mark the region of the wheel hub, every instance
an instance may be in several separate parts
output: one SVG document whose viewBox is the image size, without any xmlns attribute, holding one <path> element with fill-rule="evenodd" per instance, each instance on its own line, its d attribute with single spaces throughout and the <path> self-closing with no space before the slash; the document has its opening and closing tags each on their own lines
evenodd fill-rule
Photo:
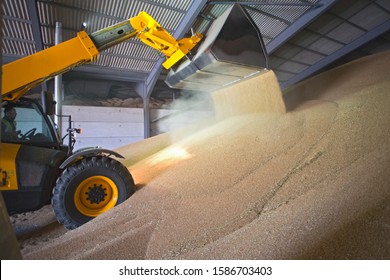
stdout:
<svg viewBox="0 0 390 280">
<path fill-rule="evenodd" d="M 118 189 L 115 183 L 109 177 L 97 175 L 95 176 L 91 176 L 80 182 L 74 193 L 74 202 L 75 206 L 80 213 L 86 216 L 95 217 L 105 212 L 115 206 L 117 202 L 118 198 Z"/>
<path fill-rule="evenodd" d="M 88 191 L 84 194 L 88 195 L 86 199 L 90 201 L 91 204 L 95 204 L 94 203 L 98 204 L 104 200 L 107 195 L 105 191 L 106 191 L 106 189 L 105 187 L 104 189 L 102 184 L 99 185 L 95 184 L 94 185 L 93 187 L 89 186 L 88 189 Z"/>
</svg>

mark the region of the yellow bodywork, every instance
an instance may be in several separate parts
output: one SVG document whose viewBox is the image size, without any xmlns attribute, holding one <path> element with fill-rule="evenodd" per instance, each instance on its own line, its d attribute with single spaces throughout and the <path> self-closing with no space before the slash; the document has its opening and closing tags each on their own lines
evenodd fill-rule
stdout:
<svg viewBox="0 0 390 280">
<path fill-rule="evenodd" d="M 76 66 L 90 62 L 97 58 L 99 53 L 88 35 L 85 31 L 80 31 L 75 38 L 69 40 L 62 43 L 7 64 L 3 65 L 2 70 L 2 100 L 18 100 L 22 95 L 32 88 L 47 80 L 67 71 Z"/>
<path fill-rule="evenodd" d="M 163 28 L 149 15 L 145 12 L 141 12 L 138 16 L 130 19 L 130 22 L 134 29 L 138 30 L 140 32 L 136 35 L 142 42 L 151 47 L 156 49 L 164 54 L 168 58 L 163 64 L 164 68 L 169 69 L 189 52 L 192 48 L 196 46 L 198 42 L 202 39 L 203 35 L 199 33 L 197 33 L 189 38 L 184 38 L 178 41 Z"/>
<path fill-rule="evenodd" d="M 75 38 L 69 40 L 31 55 L 7 64 L 3 65 L 2 69 L 3 73 L 2 78 L 2 97 L 3 101 L 13 101 L 17 100 L 29 90 L 43 82 L 55 76 L 66 72 L 72 68 L 93 61 L 98 57 L 99 51 L 89 35 L 84 31 L 80 31 Z M 162 64 L 165 68 L 169 69 L 190 51 L 202 38 L 202 34 L 196 34 L 188 38 L 177 40 L 163 28 L 149 15 L 145 12 L 140 12 L 138 15 L 124 22 L 130 22 L 134 32 L 127 34 L 124 38 L 106 43 L 110 46 L 112 46 L 134 37 L 138 37 L 142 42 L 155 49 L 163 53 L 168 59 Z M 101 31 L 110 33 L 113 27 L 123 25 L 123 22 L 111 27 L 107 27 Z"/>
<path fill-rule="evenodd" d="M 16 190 L 18 189 L 16 169 L 16 165 L 15 162 L 17 154 L 20 148 L 20 145 L 12 144 L 0 143 L 1 152 L 0 163 L 0 171 L 1 175 L 0 188 L 1 191 L 6 190 Z"/>
</svg>

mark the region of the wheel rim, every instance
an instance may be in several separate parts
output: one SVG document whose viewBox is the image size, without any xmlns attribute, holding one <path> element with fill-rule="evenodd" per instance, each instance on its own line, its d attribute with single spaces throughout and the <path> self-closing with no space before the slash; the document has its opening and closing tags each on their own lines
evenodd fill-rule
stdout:
<svg viewBox="0 0 390 280">
<path fill-rule="evenodd" d="M 93 176 L 84 180 L 80 183 L 76 189 L 74 197 L 74 202 L 76 207 L 79 212 L 86 216 L 95 217 L 101 214 L 114 207 L 118 199 L 118 189 L 116 185 L 110 178 L 103 176 Z"/>
</svg>

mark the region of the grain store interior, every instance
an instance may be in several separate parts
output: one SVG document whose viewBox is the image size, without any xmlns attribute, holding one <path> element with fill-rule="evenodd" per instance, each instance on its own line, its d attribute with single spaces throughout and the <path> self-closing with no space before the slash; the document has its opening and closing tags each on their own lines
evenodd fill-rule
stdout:
<svg viewBox="0 0 390 280">
<path fill-rule="evenodd" d="M 336 259 L 374 260 L 390 258 L 390 180 L 388 169 L 390 163 L 390 0 L 266 0 L 245 1 L 201 0 L 2 0 L 1 162 L 1 259 L 136 259 L 141 260 L 160 259 L 246 259 L 307 260 Z"/>
</svg>

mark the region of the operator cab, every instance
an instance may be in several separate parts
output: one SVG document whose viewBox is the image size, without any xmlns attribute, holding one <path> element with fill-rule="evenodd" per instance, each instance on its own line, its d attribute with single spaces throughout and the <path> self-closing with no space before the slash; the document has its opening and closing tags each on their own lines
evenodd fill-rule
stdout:
<svg viewBox="0 0 390 280">
<path fill-rule="evenodd" d="M 61 171 L 59 167 L 67 157 L 67 150 L 61 145 L 51 118 L 46 115 L 37 100 L 25 98 L 18 100 L 18 101 L 6 104 L 1 111 L 2 131 L 0 147 L 2 154 L 0 161 L 0 169 L 1 173 L 0 188 L 6 204 L 7 209 L 10 214 L 36 210 L 46 204 L 50 203 L 51 193 L 57 179 Z M 13 128 L 16 133 L 3 133 L 6 127 L 4 120 L 6 116 L 12 123 L 8 125 L 8 129 Z M 12 110 L 11 113 L 4 111 Z"/>
<path fill-rule="evenodd" d="M 2 143 L 10 143 L 26 145 L 30 144 L 36 146 L 52 148 L 59 148 L 59 140 L 52 121 L 51 118 L 44 114 L 42 108 L 37 101 L 29 99 L 22 99 L 17 102 L 10 104 L 1 111 L 2 127 Z M 6 117 L 6 110 L 12 110 L 12 113 L 8 113 L 8 115 L 12 115 L 10 119 Z M 14 132 L 10 132 L 11 127 L 16 130 Z M 12 118 L 14 114 L 15 115 L 13 121 Z M 11 125 L 10 122 L 14 122 Z"/>
</svg>

